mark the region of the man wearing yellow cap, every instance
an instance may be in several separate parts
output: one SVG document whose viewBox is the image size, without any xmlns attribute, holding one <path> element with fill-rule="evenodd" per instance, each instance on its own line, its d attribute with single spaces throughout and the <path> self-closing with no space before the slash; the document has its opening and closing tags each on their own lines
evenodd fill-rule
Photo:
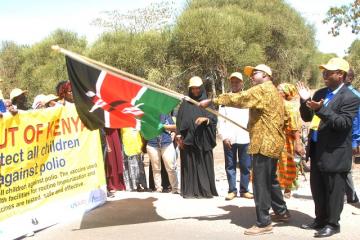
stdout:
<svg viewBox="0 0 360 240">
<path fill-rule="evenodd" d="M 344 83 L 349 67 L 348 62 L 340 58 L 331 58 L 328 63 L 318 66 L 321 70 L 326 87 L 319 90 L 314 94 L 313 98 L 310 97 L 310 92 L 301 82 L 297 85 L 301 101 L 300 113 L 303 120 L 313 122 L 309 137 L 309 154 L 311 162 L 310 184 L 315 206 L 315 218 L 313 222 L 300 226 L 304 229 L 316 229 L 315 237 L 328 237 L 341 231 L 339 222 L 344 203 L 345 185 L 346 177 L 351 168 L 352 162 L 352 125 L 353 119 L 358 110 L 360 100 Z"/>
<path fill-rule="evenodd" d="M 245 67 L 244 72 L 250 79 L 254 86 L 247 90 L 236 93 L 229 93 L 223 94 L 213 100 L 215 104 L 241 108 L 249 108 L 249 124 L 250 142 L 248 151 L 253 157 L 252 161 L 253 171 L 253 188 L 257 219 L 256 225 L 243 232 L 247 235 L 258 235 L 272 232 L 271 220 L 276 221 L 287 221 L 291 218 L 285 202 L 278 182 L 276 176 L 276 165 L 284 146 L 285 138 L 283 133 L 284 121 L 284 103 L 272 81 L 272 72 L 270 68 L 262 63 L 254 67 L 249 66 Z M 199 103 L 201 107 L 205 107 L 212 101 L 210 100 L 205 100 Z M 272 218 L 269 213 L 270 206 L 273 208 L 275 214 Z"/>
</svg>

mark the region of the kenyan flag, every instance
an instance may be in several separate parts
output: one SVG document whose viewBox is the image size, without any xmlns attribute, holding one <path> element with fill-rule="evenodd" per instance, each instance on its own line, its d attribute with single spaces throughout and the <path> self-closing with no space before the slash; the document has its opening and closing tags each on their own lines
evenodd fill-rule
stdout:
<svg viewBox="0 0 360 240">
<path fill-rule="evenodd" d="M 155 91 L 136 83 L 130 82 L 128 78 L 115 76 L 109 73 L 87 65 L 66 56 L 66 61 L 69 78 L 71 82 L 76 108 L 81 120 L 88 129 L 92 130 L 105 127 L 110 128 L 120 128 L 131 127 L 139 129 L 145 139 L 150 139 L 157 136 L 163 131 L 163 127 L 160 121 L 160 114 L 167 114 L 178 105 L 180 100 Z"/>
</svg>

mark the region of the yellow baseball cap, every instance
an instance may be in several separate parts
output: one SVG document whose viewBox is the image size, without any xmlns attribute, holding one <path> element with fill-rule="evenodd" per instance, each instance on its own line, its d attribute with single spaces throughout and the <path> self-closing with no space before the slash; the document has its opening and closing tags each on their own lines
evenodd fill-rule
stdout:
<svg viewBox="0 0 360 240">
<path fill-rule="evenodd" d="M 27 92 L 27 90 L 21 90 L 20 88 L 17 88 L 13 89 L 10 93 L 10 98 L 11 102 L 15 97 L 21 96 L 20 95 Z"/>
<path fill-rule="evenodd" d="M 246 66 L 244 69 L 244 72 L 246 76 L 250 77 L 252 73 L 254 70 L 258 70 L 263 72 L 267 74 L 271 77 L 272 76 L 272 72 L 269 66 L 268 66 L 264 64 L 260 64 L 255 67 L 250 66 Z"/>
<path fill-rule="evenodd" d="M 190 88 L 191 87 L 200 87 L 203 83 L 202 79 L 200 77 L 196 76 L 195 76 L 191 78 L 190 78 L 188 87 Z"/>
<path fill-rule="evenodd" d="M 242 81 L 243 81 L 243 77 L 241 73 L 237 72 L 233 72 L 229 77 L 228 79 L 231 80 L 232 78 L 236 78 Z"/>
<path fill-rule="evenodd" d="M 319 69 L 324 70 L 324 69 L 332 71 L 339 70 L 341 70 L 345 72 L 348 72 L 350 68 L 349 63 L 345 60 L 341 58 L 331 58 L 328 62 L 327 64 L 323 64 L 319 66 Z"/>
</svg>

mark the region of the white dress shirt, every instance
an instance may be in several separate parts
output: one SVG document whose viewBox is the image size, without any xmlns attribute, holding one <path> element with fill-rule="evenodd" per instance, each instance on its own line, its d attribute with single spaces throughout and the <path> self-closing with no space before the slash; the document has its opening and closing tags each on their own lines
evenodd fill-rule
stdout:
<svg viewBox="0 0 360 240">
<path fill-rule="evenodd" d="M 226 120 L 220 117 L 219 116 L 218 127 L 219 133 L 222 139 L 222 140 L 229 139 L 232 144 L 248 144 L 250 140 L 249 137 L 249 133 L 241 128 Z M 238 123 L 240 125 L 247 128 L 249 117 L 249 109 L 243 109 L 224 106 L 219 106 L 219 113 Z"/>
</svg>

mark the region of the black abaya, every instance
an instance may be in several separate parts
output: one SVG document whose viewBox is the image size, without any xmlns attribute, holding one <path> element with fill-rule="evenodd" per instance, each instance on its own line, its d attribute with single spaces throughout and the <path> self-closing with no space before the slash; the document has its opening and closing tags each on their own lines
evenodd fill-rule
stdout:
<svg viewBox="0 0 360 240">
<path fill-rule="evenodd" d="M 188 102 L 184 101 L 180 106 L 177 119 L 177 132 L 182 136 L 185 148 L 180 150 L 181 166 L 181 193 L 184 198 L 210 198 L 214 196 L 218 196 L 215 184 L 214 162 L 212 149 L 216 146 L 216 126 L 217 120 L 216 116 L 199 107 Z M 203 85 L 201 88 L 202 93 L 199 97 L 189 96 L 195 100 L 200 101 L 207 98 Z M 205 117 L 209 119 L 209 124 L 205 121 L 200 125 L 196 125 L 195 122 L 198 117 Z"/>
</svg>

